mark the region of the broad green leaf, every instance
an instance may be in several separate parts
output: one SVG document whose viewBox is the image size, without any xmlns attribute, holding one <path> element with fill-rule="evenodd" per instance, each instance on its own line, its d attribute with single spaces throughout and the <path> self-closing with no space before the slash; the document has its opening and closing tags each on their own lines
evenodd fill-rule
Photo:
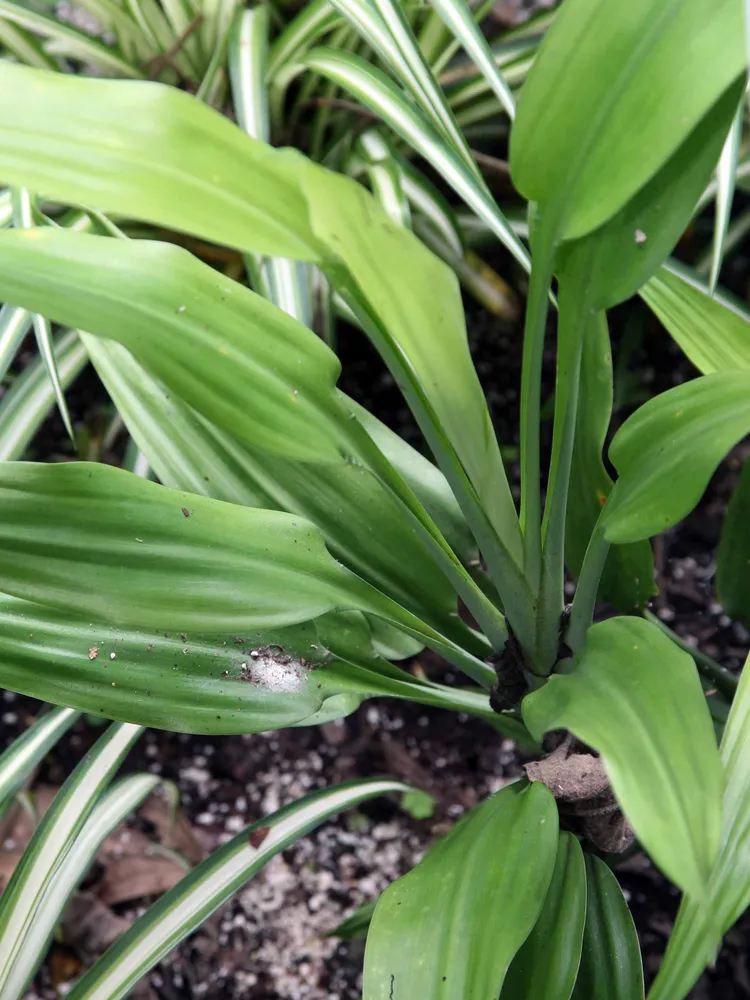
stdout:
<svg viewBox="0 0 750 1000">
<path fill-rule="evenodd" d="M 626 204 L 653 177 L 745 69 L 746 56 L 743 38 L 742 5 L 736 0 L 716 0 L 707 19 L 704 0 L 663 0 L 656 9 L 650 0 L 567 0 L 549 29 L 524 84 L 511 137 L 511 167 L 515 184 L 528 200 L 537 202 L 557 219 L 557 229 L 564 238 L 577 238 L 597 228 Z M 694 72 L 696 64 L 702 68 L 697 78 Z"/>
<path fill-rule="evenodd" d="M 379 795 L 410 790 L 403 783 L 391 780 L 369 779 L 341 785 L 315 792 L 252 825 L 216 851 L 163 896 L 85 973 L 68 994 L 70 1000 L 117 1000 L 130 992 L 137 982 L 181 941 L 204 923 L 213 912 L 245 884 L 266 862 L 330 817 Z"/>
<path fill-rule="evenodd" d="M 78 718 L 78 712 L 70 708 L 55 708 L 43 714 L 7 747 L 0 756 L 0 807 L 22 784 L 26 777 Z"/>
<path fill-rule="evenodd" d="M 55 403 L 55 394 L 42 358 L 36 357 L 14 381 L 0 402 L 0 461 L 17 460 L 23 458 L 27 448 L 42 423 Z M 53 344 L 61 386 L 63 390 L 71 384 L 87 363 L 88 358 L 84 347 L 75 331 L 68 331 L 55 338 Z"/>
<path fill-rule="evenodd" d="M 438 461 L 454 487 L 466 475 L 487 513 L 475 512 L 474 521 L 488 517 L 513 559 L 520 546 L 519 530 L 487 410 L 469 355 L 458 287 L 450 271 L 427 251 L 414 235 L 392 223 L 360 185 L 310 163 L 293 151 L 280 151 L 253 140 L 225 118 L 173 88 L 148 84 L 68 78 L 0 63 L 0 176 L 60 201 L 84 205 L 95 191 L 98 208 L 178 229 L 249 252 L 321 262 L 335 283 L 344 284 L 372 321 L 366 325 L 403 389 Z M 492 528 L 482 541 L 487 560 L 492 559 Z"/>
<path fill-rule="evenodd" d="M 511 963 L 499 1000 L 569 1000 L 575 983 L 581 956 L 587 901 L 584 856 L 577 840 L 572 834 L 561 830 L 554 871 L 541 912 L 533 929 Z"/>
<path fill-rule="evenodd" d="M 631 914 L 616 878 L 608 866 L 596 856 L 586 855 L 586 917 L 580 968 L 571 1000 L 598 1000 L 605 997 L 609 1000 L 643 1000 L 644 992 L 642 964 L 638 939 Z"/>
<path fill-rule="evenodd" d="M 168 489 L 111 467 L 83 463 L 48 465 L 5 463 L 0 468 L 0 584 L 4 592 L 119 625 L 137 625 L 144 628 L 215 630 L 225 631 L 287 625 L 333 610 L 341 599 L 338 567 L 328 555 L 316 529 L 307 521 L 281 512 L 250 509 Z"/>
<path fill-rule="evenodd" d="M 557 812 L 552 796 L 543 786 L 518 783 L 503 789 L 464 818 L 453 831 L 435 845 L 419 865 L 388 888 L 378 902 L 368 936 L 365 955 L 364 996 L 371 1000 L 419 997 L 425 1000 L 447 1000 L 460 997 L 475 1000 L 496 1000 L 510 962 L 530 932 L 542 908 L 555 863 L 558 838 Z"/>
<path fill-rule="evenodd" d="M 582 352 L 579 396 L 566 518 L 565 539 L 565 555 L 567 568 L 576 578 L 580 572 L 586 550 L 602 508 L 612 488 L 612 482 L 602 460 L 603 448 L 611 418 L 613 398 L 611 348 L 606 318 L 600 313 L 586 329 Z M 633 545 L 618 545 L 610 548 L 600 586 L 600 598 L 611 603 L 622 612 L 631 612 L 642 606 L 655 592 L 653 577 L 653 557 L 649 543 L 644 541 Z"/>
<path fill-rule="evenodd" d="M 349 398 L 345 403 L 352 411 L 379 448 L 401 475 L 438 526 L 447 540 L 465 564 L 476 558 L 476 545 L 464 516 L 445 478 L 438 468 L 363 407 Z"/>
<path fill-rule="evenodd" d="M 640 290 L 641 296 L 690 360 L 704 374 L 750 368 L 750 318 L 719 294 L 712 296 L 685 272 L 668 265 L 662 267 Z"/>
<path fill-rule="evenodd" d="M 281 164 L 302 160 L 297 154 L 278 151 L 245 135 L 235 124 L 178 89 L 151 83 L 131 83 L 46 73 L 5 63 L 0 66 L 0 127 L 5 138 L 0 159 L 0 175 L 6 183 L 19 185 L 69 204 L 84 205 L 93 199 L 100 210 L 156 223 L 240 249 L 310 260 L 319 258 L 320 248 L 315 246 L 306 222 L 305 200 L 293 177 Z"/>
<path fill-rule="evenodd" d="M 730 712 L 721 745 L 721 756 L 725 782 L 721 849 L 710 880 L 710 901 L 707 910 L 702 910 L 696 902 L 687 897 L 683 899 L 661 968 L 649 994 L 649 1000 L 678 1000 L 687 995 L 705 965 L 714 962 L 717 948 L 716 925 L 720 934 L 726 933 L 750 904 L 750 799 L 748 795 L 750 758 L 750 672 L 746 663 Z"/>
<path fill-rule="evenodd" d="M 124 757 L 142 732 L 141 727 L 127 724 L 113 724 L 97 742 L 95 746 L 81 761 L 55 797 L 52 804 L 39 825 L 0 898 L 0 997 L 9 1000 L 8 989 L 13 973 L 13 962 L 33 929 L 33 922 L 45 895 L 51 886 L 61 863 Z"/>
<path fill-rule="evenodd" d="M 342 179 L 323 171 L 310 173 L 307 182 L 312 225 L 318 236 L 337 248 L 347 270 L 329 268 L 336 286 L 350 292 L 356 304 L 361 289 L 378 327 L 369 334 L 393 371 L 403 373 L 402 387 L 431 448 L 473 527 L 462 498 L 458 496 L 452 456 L 457 456 L 490 521 L 513 560 L 520 560 L 520 534 L 515 507 L 483 394 L 468 349 L 465 324 L 457 281 L 449 269 L 412 236 L 407 243 L 401 238 L 407 231 L 374 212 L 375 203 L 359 185 L 352 181 L 346 213 L 340 209 L 336 194 Z M 390 293 L 390 271 L 397 274 L 412 273 L 419 284 L 412 285 L 411 293 L 397 299 Z M 434 308 L 438 289 L 441 293 L 439 310 Z"/>
<path fill-rule="evenodd" d="M 259 732 L 299 725 L 312 725 L 338 715 L 342 698 L 393 697 L 472 714 L 500 724 L 504 734 L 533 748 L 534 743 L 518 721 L 493 713 L 486 693 L 422 682 L 374 655 L 362 667 L 330 657 L 329 644 L 346 660 L 348 651 L 336 641 L 341 630 L 338 622 L 328 622 L 331 616 L 298 625 L 226 635 L 114 627 L 86 616 L 3 596 L 0 600 L 0 686 L 57 704 L 67 704 L 86 712 L 173 731 L 213 734 Z"/>
<path fill-rule="evenodd" d="M 4 463 L 0 465 L 0 591 L 114 625 L 145 629 L 235 632 L 294 624 L 340 608 L 356 609 L 378 615 L 454 657 L 483 685 L 491 686 L 494 670 L 335 561 L 328 553 L 319 530 L 300 516 L 224 503 L 193 494 L 168 489 L 121 470 L 86 463 L 51 465 Z"/>
<path fill-rule="evenodd" d="M 0 597 L 0 686 L 57 704 L 71 705 L 82 711 L 173 731 L 217 734 L 266 731 L 299 723 L 318 712 L 343 689 L 323 668 L 329 658 L 312 623 L 280 629 L 253 630 L 250 634 L 234 635 L 123 628 L 92 621 L 91 616 L 63 611 L 4 596 Z M 277 669 L 265 661 L 256 669 L 251 651 L 279 646 L 291 661 Z"/>
<path fill-rule="evenodd" d="M 698 502 L 721 459 L 750 429 L 750 372 L 717 372 L 698 378 L 660 394 L 639 408 L 618 430 L 609 448 L 610 458 L 618 473 L 618 479 L 604 513 L 605 538 L 614 543 L 635 542 L 667 530 L 688 514 Z"/>
<path fill-rule="evenodd" d="M 1 295 L 15 304 L 28 307 L 60 323 L 118 340 L 151 372 L 216 423 L 260 447 L 298 458 L 341 461 L 343 441 L 336 441 L 336 413 L 341 414 L 334 391 L 341 365 L 319 338 L 271 304 L 174 245 L 149 241 L 124 241 L 53 228 L 0 231 Z"/>
<path fill-rule="evenodd" d="M 745 461 L 740 477 L 727 507 L 717 554 L 716 587 L 717 595 L 727 614 L 746 625 L 750 625 L 750 463 Z"/>
<path fill-rule="evenodd" d="M 131 434 L 163 485 L 246 506 L 284 510 L 304 516 L 321 530 L 330 549 L 345 564 L 384 591 L 437 623 L 441 618 L 448 629 L 456 624 L 456 594 L 443 573 L 436 574 L 431 554 L 398 505 L 367 467 L 343 460 L 338 464 L 296 461 L 247 447 L 232 435 L 209 423 L 152 377 L 118 344 L 84 334 L 84 340 L 95 366 Z M 404 558 L 393 560 L 393 551 L 401 552 Z"/>
<path fill-rule="evenodd" d="M 136 774 L 120 780 L 102 793 L 81 829 L 68 842 L 68 849 L 44 891 L 40 894 L 24 942 L 15 950 L 11 960 L 11 967 L 2 996 L 10 998 L 22 996 L 46 954 L 51 940 L 62 918 L 69 899 L 94 862 L 99 848 L 106 837 L 162 783 L 160 777 L 149 774 Z"/>
<path fill-rule="evenodd" d="M 674 247 L 692 216 L 698 199 L 712 172 L 735 113 L 738 99 L 745 87 L 742 80 L 721 97 L 668 160 L 630 200 L 601 227 L 564 247 L 562 271 L 584 267 L 587 301 L 593 309 L 608 309 L 634 295 L 654 273 Z"/>
<path fill-rule="evenodd" d="M 601 754 L 615 795 L 641 843 L 670 879 L 697 898 L 705 898 L 708 878 L 719 847 L 722 785 L 721 769 L 712 726 L 694 661 L 653 625 L 639 618 L 619 617 L 594 625 L 570 675 L 553 675 L 543 688 L 527 696 L 523 703 L 524 722 L 537 739 L 549 730 L 566 728 Z"/>
<path fill-rule="evenodd" d="M 736 108 L 742 85 L 730 89 L 656 175 L 623 208 L 598 229 L 566 245 L 558 255 L 559 311 L 554 431 L 543 526 L 542 576 L 539 601 L 538 658 L 541 667 L 554 663 L 557 644 L 557 624 L 563 601 L 563 557 L 566 511 L 574 452 L 582 352 L 591 327 L 597 322 L 594 311 L 605 309 L 632 295 L 649 278 L 678 239 L 711 172 Z M 638 584 L 634 590 L 630 573 L 625 579 L 632 608 L 641 602 Z M 531 401 L 538 390 L 536 383 L 527 399 Z M 546 238 L 550 239 L 549 225 L 545 226 Z M 647 589 L 651 581 L 646 577 L 643 583 Z M 535 376 L 539 376 L 538 355 Z"/>
</svg>

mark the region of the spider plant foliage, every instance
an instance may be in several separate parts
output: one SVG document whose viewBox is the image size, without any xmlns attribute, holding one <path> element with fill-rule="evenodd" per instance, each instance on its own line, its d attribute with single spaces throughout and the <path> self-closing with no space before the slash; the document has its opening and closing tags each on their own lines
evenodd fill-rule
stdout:
<svg viewBox="0 0 750 1000">
<path fill-rule="evenodd" d="M 117 40 L 109 59 L 148 58 L 182 38 L 158 82 L 66 76 L 43 44 L 34 68 L 0 62 L 0 172 L 20 224 L 0 231 L 0 289 L 9 330 L 35 321 L 41 344 L 59 323 L 65 348 L 84 347 L 155 481 L 97 463 L 20 463 L 25 431 L 0 463 L 0 683 L 63 707 L 27 747 L 45 747 L 80 710 L 117 720 L 68 784 L 0 902 L 0 1000 L 20 997 L 51 933 L 51 923 L 107 829 L 152 788 L 147 782 L 108 786 L 119 760 L 145 725 L 199 733 L 246 733 L 339 719 L 369 697 L 392 696 L 465 712 L 540 752 L 527 777 L 487 799 L 382 896 L 374 911 L 365 955 L 365 1000 L 578 1000 L 643 998 L 644 984 L 634 923 L 607 861 L 638 842 L 685 896 L 653 998 L 680 1000 L 715 954 L 722 936 L 750 902 L 749 683 L 689 654 L 647 614 L 654 578 L 649 540 L 690 513 L 722 458 L 750 429 L 750 371 L 744 315 L 665 263 L 720 164 L 718 185 L 730 201 L 746 70 L 741 1 L 673 0 L 566 0 L 535 55 L 518 103 L 467 7 L 442 0 L 418 19 L 393 1 L 312 3 L 267 47 L 268 18 L 260 8 L 199 28 L 169 5 L 169 39 L 151 7 L 138 7 L 155 41 L 141 52 L 130 12 L 96 3 Z M 408 148 L 431 161 L 473 214 L 530 271 L 521 386 L 521 499 L 518 511 L 468 346 L 458 278 L 465 247 L 453 209 L 410 163 Z M 148 912 L 74 987 L 74 999 L 118 997 L 277 850 L 340 807 L 404 786 L 385 781 L 322 792 L 261 822 L 269 836 L 233 840 Z M 613 409 L 607 310 L 639 291 L 704 374 L 648 401 L 619 428 L 609 448 L 614 485 L 601 453 Z M 455 50 L 454 37 L 478 68 L 471 80 L 514 120 L 510 139 L 512 182 L 529 204 L 530 254 L 495 203 L 460 126 L 461 97 L 436 80 Z M 337 309 L 371 340 L 400 386 L 435 461 L 428 461 L 340 391 L 329 321 Z M 346 90 L 388 125 L 346 132 L 316 118 L 318 159 L 270 145 L 280 107 L 321 82 Z M 720 587 L 739 615 L 748 614 L 741 553 L 750 550 L 745 476 L 722 543 Z M 556 307 L 557 375 L 551 465 L 540 467 L 541 368 L 550 303 Z M 416 677 L 396 664 L 427 645 L 466 675 L 458 688 Z M 324 34 L 350 39 L 354 31 L 360 52 L 315 45 Z M 606 599 L 625 614 L 593 625 L 597 602 Z M 564 607 L 565 568 L 578 582 L 572 609 Z M 231 92 L 236 124 L 213 108 Z M 13 14 L 26 42 L 40 25 Z M 50 224 L 49 205 L 78 209 Z M 64 384 L 62 356 L 47 406 Z M 19 748 L 10 761 L 21 769 L 34 755 Z M 707 699 L 696 662 L 716 687 Z M 198 97 L 169 86 L 171 72 Z M 458 615 L 459 597 L 475 624 Z"/>
</svg>

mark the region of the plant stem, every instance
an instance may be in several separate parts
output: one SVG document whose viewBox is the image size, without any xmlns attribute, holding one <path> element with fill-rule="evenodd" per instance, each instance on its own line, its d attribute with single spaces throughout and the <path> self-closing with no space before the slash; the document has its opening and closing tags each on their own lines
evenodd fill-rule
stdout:
<svg viewBox="0 0 750 1000">
<path fill-rule="evenodd" d="M 554 221 L 540 215 L 532 239 L 533 258 L 524 332 L 521 391 L 520 459 L 521 463 L 521 528 L 524 540 L 524 571 L 534 593 L 538 592 L 541 569 L 541 534 L 540 403 L 542 366 L 554 252 Z"/>
<path fill-rule="evenodd" d="M 574 653 L 580 650 L 585 640 L 587 630 L 592 623 L 600 581 L 609 551 L 610 543 L 605 539 L 603 527 L 603 511 L 591 535 L 582 566 L 571 610 L 570 620 L 566 635 L 566 641 Z"/>
<path fill-rule="evenodd" d="M 583 341 L 594 318 L 587 304 L 586 287 L 591 255 L 589 250 L 570 259 L 570 265 L 559 274 L 559 294 L 556 385 L 553 442 L 542 531 L 543 540 L 542 565 L 537 618 L 537 640 L 533 666 L 537 673 L 546 674 L 551 671 L 558 656 L 560 618 L 564 605 L 564 565 L 566 518 L 578 404 Z"/>
<path fill-rule="evenodd" d="M 670 637 L 675 644 L 692 656 L 700 673 L 709 680 L 730 702 L 734 698 L 739 682 L 737 678 L 731 673 L 706 654 L 681 637 L 671 629 L 656 615 L 644 608 L 643 614 L 644 618 L 656 626 L 663 632 Z"/>
</svg>

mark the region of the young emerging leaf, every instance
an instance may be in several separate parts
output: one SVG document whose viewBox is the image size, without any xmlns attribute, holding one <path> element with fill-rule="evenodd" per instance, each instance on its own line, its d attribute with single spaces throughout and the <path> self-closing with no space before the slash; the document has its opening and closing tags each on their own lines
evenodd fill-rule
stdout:
<svg viewBox="0 0 750 1000">
<path fill-rule="evenodd" d="M 719 847 L 722 785 L 721 769 L 713 729 L 694 662 L 655 626 L 639 618 L 617 617 L 592 626 L 571 675 L 554 675 L 543 688 L 527 696 L 523 703 L 524 721 L 538 739 L 546 731 L 565 727 L 601 754 L 615 795 L 640 841 L 671 880 L 695 897 L 705 898 L 709 875 Z"/>
<path fill-rule="evenodd" d="M 643 971 L 638 938 L 631 914 L 616 878 L 608 866 L 596 856 L 586 855 L 586 916 L 581 963 L 571 1000 L 595 1000 L 605 997 L 609 1000 L 642 1000 L 644 994 Z"/>
<path fill-rule="evenodd" d="M 557 813 L 552 795 L 542 786 L 517 783 L 502 790 L 469 814 L 454 830 L 434 846 L 419 865 L 388 888 L 378 902 L 368 936 L 365 956 L 364 995 L 370 1000 L 388 1000 L 401 997 L 440 1000 L 469 997 L 475 1000 L 496 1000 L 510 962 L 537 920 L 552 876 L 558 840 Z"/>
<path fill-rule="evenodd" d="M 544 904 L 533 930 L 512 961 L 499 1000 L 569 1000 L 576 978 L 580 961 L 586 914 L 586 872 L 583 854 L 576 837 L 563 830 L 560 834 L 556 863 Z"/>
</svg>

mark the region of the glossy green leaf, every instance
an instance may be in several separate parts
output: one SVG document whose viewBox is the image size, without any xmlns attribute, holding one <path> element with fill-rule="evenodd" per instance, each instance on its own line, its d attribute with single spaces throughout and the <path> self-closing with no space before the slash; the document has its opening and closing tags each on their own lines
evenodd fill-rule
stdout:
<svg viewBox="0 0 750 1000">
<path fill-rule="evenodd" d="M 717 595 L 727 614 L 734 619 L 750 627 L 750 464 L 746 461 L 727 507 L 726 515 L 722 527 L 720 542 L 717 554 L 716 585 Z"/>
<path fill-rule="evenodd" d="M 78 712 L 70 708 L 55 708 L 43 714 L 7 747 L 0 756 L 0 806 L 20 787 L 27 776 L 78 718 Z"/>
<path fill-rule="evenodd" d="M 531 930 L 541 910 L 554 868 L 558 837 L 557 813 L 553 798 L 544 786 L 520 783 L 506 787 L 464 818 L 453 831 L 437 843 L 415 869 L 392 884 L 379 899 L 370 928 L 365 954 L 364 995 L 370 1000 L 419 997 L 428 1000 L 471 997 L 475 1000 L 496 1000 L 511 961 Z"/>
<path fill-rule="evenodd" d="M 11 960 L 11 968 L 2 997 L 14 998 L 22 995 L 45 957 L 51 940 L 62 918 L 69 899 L 92 865 L 104 839 L 161 784 L 161 778 L 151 774 L 136 774 L 120 780 L 102 793 L 80 831 L 70 840 L 68 849 L 55 871 L 54 875 L 38 900 L 31 923 L 22 945 L 16 949 Z"/>
<path fill-rule="evenodd" d="M 0 470 L 0 507 L 4 524 L 0 552 L 0 577 L 5 592 L 75 613 L 80 610 L 98 620 L 117 625 L 167 629 L 232 630 L 286 625 L 309 619 L 343 605 L 377 613 L 393 603 L 347 571 L 327 554 L 318 530 L 305 519 L 281 512 L 253 509 L 167 489 L 107 466 L 76 464 L 51 466 L 5 463 Z M 92 519 L 99 525 L 96 537 L 90 537 Z"/>
<path fill-rule="evenodd" d="M 485 515 L 500 538 L 510 560 L 519 561 L 521 545 L 517 515 L 484 397 L 469 352 L 458 284 L 453 274 L 412 235 L 407 243 L 402 238 L 407 231 L 379 214 L 373 215 L 374 202 L 358 184 L 349 180 L 351 198 L 346 212 L 334 210 L 340 179 L 322 170 L 307 178 L 312 224 L 317 234 L 337 249 L 348 271 L 329 269 L 336 285 L 346 291 L 355 305 L 361 303 L 361 292 L 365 293 L 368 312 L 364 317 L 369 334 L 393 371 L 401 375 L 399 382 L 436 458 L 463 508 L 475 534 L 478 530 L 458 486 L 467 476 Z M 420 283 L 398 300 L 390 293 L 390 270 L 395 274 L 413 273 Z M 481 539 L 486 558 L 491 560 L 490 546 Z"/>
<path fill-rule="evenodd" d="M 108 623 L 143 629 L 216 631 L 231 632 L 295 624 L 339 608 L 353 608 L 381 616 L 454 657 L 482 684 L 492 685 L 493 669 L 349 571 L 329 555 L 317 528 L 299 516 L 229 504 L 166 488 L 112 467 L 81 463 L 50 466 L 6 462 L 0 466 L 0 588 L 6 593 Z M 91 524 L 98 524 L 92 537 Z"/>
<path fill-rule="evenodd" d="M 570 675 L 553 675 L 543 688 L 527 696 L 523 703 L 524 721 L 537 739 L 548 730 L 566 728 L 601 754 L 616 797 L 643 846 L 672 881 L 699 899 L 705 896 L 709 874 L 719 848 L 722 786 L 721 769 L 713 729 L 694 662 L 653 625 L 641 618 L 619 617 L 594 625 Z"/>
<path fill-rule="evenodd" d="M 656 979 L 649 993 L 649 1000 L 678 1000 L 687 995 L 705 965 L 714 962 L 718 943 L 715 928 L 723 935 L 738 920 L 750 903 L 750 798 L 748 794 L 750 758 L 750 672 L 746 663 L 727 721 L 721 746 L 721 756 L 725 781 L 721 849 L 710 880 L 710 904 L 705 910 L 687 896 L 683 899 L 665 956 Z"/>
<path fill-rule="evenodd" d="M 586 855 L 586 918 L 580 969 L 572 996 L 573 1000 L 599 1000 L 605 996 L 608 1000 L 642 1000 L 644 993 L 642 964 L 638 939 L 631 914 L 616 878 L 608 866 L 597 857 Z"/>
<path fill-rule="evenodd" d="M 564 238 L 577 238 L 597 228 L 626 204 L 654 176 L 729 87 L 744 73 L 746 60 L 741 4 L 734 0 L 716 0 L 707 19 L 704 0 L 664 0 L 656 10 L 650 0 L 567 0 L 545 37 L 523 88 L 511 138 L 511 166 L 515 184 L 528 200 L 537 202 L 558 219 L 556 226 Z"/>
<path fill-rule="evenodd" d="M 114 724 L 100 738 L 95 746 L 81 761 L 55 797 L 52 804 L 37 828 L 21 860 L 15 869 L 0 899 L 0 997 L 9 1000 L 8 990 L 13 978 L 14 963 L 33 929 L 33 923 L 39 907 L 52 884 L 59 866 L 93 810 L 101 793 L 142 731 L 140 727 L 126 724 Z"/>
<path fill-rule="evenodd" d="M 613 397 L 611 347 L 606 320 L 601 313 L 587 327 L 582 350 L 580 384 L 565 529 L 565 555 L 567 568 L 575 577 L 579 575 L 587 547 L 603 505 L 612 488 L 612 483 L 603 461 L 603 449 L 611 418 Z M 653 557 L 649 543 L 644 541 L 633 545 L 618 545 L 610 548 L 600 586 L 600 598 L 611 603 L 622 612 L 631 612 L 642 606 L 655 592 L 653 577 Z"/>
<path fill-rule="evenodd" d="M 744 89 L 744 81 L 740 82 L 729 89 L 709 111 L 655 175 L 615 214 L 602 226 L 581 239 L 566 245 L 562 253 L 564 264 L 561 270 L 584 267 L 587 299 L 593 309 L 608 309 L 634 295 L 654 273 L 674 247 L 694 213 L 695 206 L 713 170 L 736 111 L 737 102 Z M 593 260 L 586 255 L 593 251 Z"/>
<path fill-rule="evenodd" d="M 431 516 L 462 561 L 467 564 L 476 557 L 476 545 L 464 516 L 443 474 L 427 459 L 368 411 L 353 400 L 349 398 L 346 403 L 378 447 L 398 471 Z"/>
<path fill-rule="evenodd" d="M 278 151 L 250 138 L 226 118 L 174 87 L 51 74 L 5 63 L 0 66 L 0 123 L 5 139 L 0 157 L 0 174 L 7 183 L 22 185 L 69 204 L 86 205 L 95 193 L 96 207 L 105 212 L 142 219 L 241 249 L 305 259 L 318 259 L 320 253 L 305 222 L 305 201 L 292 175 L 281 165 L 299 161 L 298 154 Z"/>
<path fill-rule="evenodd" d="M 315 792 L 253 824 L 211 855 L 142 915 L 133 925 L 75 985 L 68 995 L 71 1000 L 117 1000 L 127 994 L 143 976 L 239 889 L 269 860 L 330 817 L 379 795 L 407 791 L 409 786 L 393 780 L 370 779 L 341 785 Z"/>
<path fill-rule="evenodd" d="M 750 372 L 720 372 L 695 379 L 658 395 L 639 408 L 618 430 L 609 448 L 610 458 L 618 473 L 618 479 L 604 513 L 604 534 L 611 543 L 635 542 L 667 530 L 688 514 L 698 502 L 721 459 L 750 429 Z"/>
<path fill-rule="evenodd" d="M 297 458 L 341 461 L 342 444 L 336 441 L 336 398 L 333 391 L 340 369 L 338 360 L 319 338 L 269 303 L 172 244 L 143 241 L 123 241 L 52 228 L 0 231 L 0 294 L 17 305 L 26 306 L 59 322 L 118 340 L 151 372 L 218 424 L 261 447 Z"/>
<path fill-rule="evenodd" d="M 281 512 L 250 509 L 168 489 L 111 467 L 83 463 L 52 465 L 5 463 L 0 467 L 0 584 L 6 593 L 74 612 L 81 610 L 100 621 L 149 628 L 229 631 L 292 624 L 334 609 L 343 597 L 340 587 L 344 579 L 323 545 L 317 530 L 307 521 Z"/>
<path fill-rule="evenodd" d="M 10 690 L 96 714 L 173 731 L 215 734 L 267 731 L 292 725 L 310 718 L 325 707 L 329 699 L 354 687 L 350 682 L 343 686 L 323 668 L 328 656 L 312 623 L 287 628 L 254 630 L 245 636 L 124 628 L 92 621 L 91 617 L 3 596 L 0 600 L 0 618 L 3 628 L 0 640 L 0 685 Z M 251 651 L 279 645 L 292 660 L 277 670 L 268 662 L 255 669 Z"/>
<path fill-rule="evenodd" d="M 249 138 L 226 119 L 172 87 L 63 77 L 0 63 L 0 125 L 5 139 L 0 148 L 0 175 L 65 203 L 86 203 L 94 189 L 99 208 L 183 230 L 245 251 L 322 262 L 335 283 L 343 284 L 369 316 L 368 330 L 399 380 L 438 461 L 454 487 L 466 475 L 485 510 L 475 511 L 474 522 L 488 517 L 512 557 L 521 545 L 515 513 L 481 390 L 469 356 L 458 287 L 449 270 L 426 250 L 414 235 L 392 223 L 359 184 L 319 168 L 294 152 L 277 150 Z M 493 560 L 491 527 L 482 542 L 487 560 Z M 510 576 L 507 558 L 502 566 L 505 578 Z M 461 503 L 477 502 L 470 494 Z"/>
<path fill-rule="evenodd" d="M 641 296 L 690 360 L 704 374 L 750 368 L 750 318 L 719 294 L 712 296 L 684 270 L 669 265 L 663 267 L 640 290 Z"/>
<path fill-rule="evenodd" d="M 309 519 L 319 528 L 335 557 L 385 592 L 437 623 L 442 619 L 449 630 L 456 615 L 456 595 L 443 573 L 436 574 L 431 554 L 397 504 L 369 469 L 358 463 L 298 462 L 243 445 L 237 438 L 209 423 L 152 377 L 118 344 L 84 334 L 84 339 L 98 372 L 132 435 L 164 486 L 248 506 L 290 511 Z M 394 561 L 392 551 L 402 552 L 403 558 Z"/>
<path fill-rule="evenodd" d="M 543 906 L 534 928 L 511 963 L 499 1000 L 569 1000 L 576 980 L 581 954 L 587 903 L 586 888 L 586 872 L 583 853 L 576 838 L 567 832 L 561 830 L 554 871 Z"/>
</svg>

